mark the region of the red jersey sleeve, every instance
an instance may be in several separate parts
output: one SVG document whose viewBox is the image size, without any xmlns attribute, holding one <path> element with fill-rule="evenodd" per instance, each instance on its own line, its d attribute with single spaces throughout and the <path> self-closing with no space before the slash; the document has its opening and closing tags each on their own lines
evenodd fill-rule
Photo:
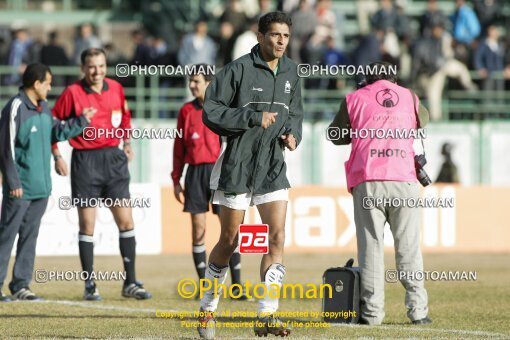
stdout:
<svg viewBox="0 0 510 340">
<path fill-rule="evenodd" d="M 178 184 L 182 174 L 185 163 L 185 157 L 186 151 L 185 144 L 183 138 L 174 138 L 173 161 L 173 169 L 171 175 L 174 185 L 174 186 Z M 185 134 L 184 124 L 185 126 L 185 121 L 183 108 L 181 108 L 178 115 L 177 128 L 179 131 L 183 131 Z"/>
<path fill-rule="evenodd" d="M 121 97 L 122 107 L 122 120 L 120 126 L 120 128 L 127 130 L 131 130 L 131 113 L 128 106 L 127 100 L 126 100 L 123 87 L 120 85 L 118 86 L 120 87 L 119 92 Z M 125 136 L 129 136 L 129 133 L 126 133 Z M 130 139 L 126 137 L 125 140 L 126 140 Z"/>
<path fill-rule="evenodd" d="M 60 120 L 65 120 L 72 116 L 76 117 L 80 115 L 75 112 L 73 102 L 73 96 L 71 90 L 67 87 L 58 98 L 52 110 L 53 116 Z M 58 149 L 58 143 L 52 143 L 52 149 Z"/>
</svg>

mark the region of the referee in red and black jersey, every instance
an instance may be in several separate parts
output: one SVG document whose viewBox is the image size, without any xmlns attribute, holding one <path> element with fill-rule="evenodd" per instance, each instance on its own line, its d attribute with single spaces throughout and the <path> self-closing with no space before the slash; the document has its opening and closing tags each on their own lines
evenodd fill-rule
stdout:
<svg viewBox="0 0 510 340">
<path fill-rule="evenodd" d="M 206 214 L 209 210 L 209 202 L 211 198 L 210 179 L 213 167 L 220 153 L 220 138 L 202 123 L 202 114 L 206 88 L 213 79 L 213 75 L 206 72 L 210 66 L 205 64 L 197 64 L 195 68 L 196 73 L 189 76 L 189 89 L 195 99 L 183 105 L 178 115 L 177 129 L 183 132 L 183 138 L 174 139 L 173 168 L 171 175 L 174 186 L 174 196 L 180 203 L 184 203 L 184 211 L 191 213 L 192 231 L 192 250 L 194 263 L 200 280 L 205 278 L 205 270 L 207 265 L 205 241 Z M 237 250 L 232 256 L 229 263 L 232 276 L 232 284 L 241 284 L 241 272 L 240 255 Z M 185 164 L 188 164 L 183 189 L 180 182 Z M 219 206 L 212 203 L 212 212 L 218 216 Z M 233 296 L 240 296 L 238 300 L 247 300 L 246 296 L 235 291 Z M 182 198 L 184 193 L 184 202 Z"/>
<path fill-rule="evenodd" d="M 130 198 L 129 185 L 130 177 L 128 167 L 128 163 L 133 157 L 127 131 L 131 128 L 129 111 L 122 86 L 116 81 L 106 78 L 106 56 L 104 50 L 90 47 L 81 54 L 81 69 L 85 77 L 67 87 L 58 99 L 53 110 L 54 116 L 62 120 L 71 117 L 77 117 L 88 111 L 95 111 L 95 115 L 88 127 L 88 132 L 96 132 L 91 134 L 86 133 L 70 140 L 73 150 L 71 162 L 71 186 L 73 199 L 81 199 L 77 207 L 79 220 L 79 250 L 82 269 L 91 275 L 93 268 L 93 237 L 95 225 L 96 209 L 88 204 L 87 199 L 110 199 L 118 202 Z M 123 285 L 122 296 L 148 300 L 151 296 L 136 279 L 135 272 L 136 242 L 131 207 L 127 205 L 110 207 L 119 230 L 119 244 L 126 274 L 126 280 Z M 85 285 L 84 300 L 101 300 L 101 298 L 94 280 L 86 280 Z M 55 168 L 58 174 L 67 176 L 67 166 L 55 144 L 52 149 L 55 160 Z M 111 136 L 127 136 L 122 142 L 123 150 L 119 149 L 122 140 Z M 118 129 L 123 129 L 125 133 L 113 133 Z M 99 132 L 107 130 L 108 134 L 103 134 Z"/>
</svg>

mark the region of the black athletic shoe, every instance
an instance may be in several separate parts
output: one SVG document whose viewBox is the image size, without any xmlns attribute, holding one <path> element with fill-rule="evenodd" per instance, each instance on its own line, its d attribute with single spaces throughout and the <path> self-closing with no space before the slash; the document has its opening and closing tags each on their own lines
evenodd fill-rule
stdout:
<svg viewBox="0 0 510 340">
<path fill-rule="evenodd" d="M 101 297 L 94 281 L 89 280 L 85 282 L 85 288 L 83 298 L 88 301 L 97 301 L 101 300 Z"/>
<path fill-rule="evenodd" d="M 122 296 L 124 297 L 131 298 L 129 297 L 135 298 L 139 300 L 148 299 L 152 298 L 152 294 L 144 289 L 144 288 L 141 282 L 136 281 L 135 283 L 127 284 L 125 283 L 122 290 Z"/>
<path fill-rule="evenodd" d="M 39 301 L 43 299 L 31 291 L 29 287 L 24 287 L 26 288 L 22 288 L 13 294 L 13 298 L 18 299 L 16 300 L 33 301 Z"/>
<path fill-rule="evenodd" d="M 0 302 L 9 302 L 13 301 L 12 298 L 6 295 L 0 290 Z"/>
<path fill-rule="evenodd" d="M 412 321 L 412 324 L 416 325 L 420 325 L 431 324 L 432 322 L 432 321 L 427 315 L 425 318 L 417 320 Z"/>
<path fill-rule="evenodd" d="M 366 319 L 362 318 L 360 318 L 358 323 L 362 325 L 369 325 L 369 323 Z"/>
</svg>

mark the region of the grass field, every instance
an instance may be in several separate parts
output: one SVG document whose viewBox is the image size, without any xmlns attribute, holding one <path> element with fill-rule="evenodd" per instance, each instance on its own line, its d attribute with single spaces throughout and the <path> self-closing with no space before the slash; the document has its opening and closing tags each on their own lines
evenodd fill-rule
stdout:
<svg viewBox="0 0 510 340">
<path fill-rule="evenodd" d="M 191 256 L 179 255 L 175 256 L 140 256 L 137 261 L 138 275 L 155 297 L 146 301 L 127 300 L 120 295 L 121 282 L 97 282 L 104 301 L 96 302 L 82 302 L 83 284 L 78 281 L 53 281 L 46 283 L 33 283 L 31 289 L 46 299 L 42 302 L 22 302 L 0 303 L 0 338 L 20 337 L 125 338 L 197 338 L 197 330 L 182 325 L 180 320 L 156 317 L 156 311 L 179 311 L 192 312 L 198 309 L 198 301 L 180 298 L 177 292 L 177 281 L 187 277 L 196 278 Z M 377 337 L 394 338 L 408 337 L 447 338 L 510 338 L 510 254 L 436 254 L 425 256 L 425 270 L 477 271 L 477 281 L 426 282 L 429 298 L 430 317 L 435 321 L 431 325 L 417 326 L 409 324 L 404 304 L 404 288 L 398 283 L 386 283 L 386 317 L 383 326 L 368 326 L 348 325 L 325 328 L 294 328 L 291 338 L 328 338 Z M 309 283 L 320 284 L 322 275 L 325 269 L 342 265 L 348 259 L 350 254 L 305 254 L 301 255 L 288 255 L 285 260 L 287 268 L 286 283 Z M 76 270 L 80 269 L 78 257 L 41 257 L 36 259 L 36 269 L 57 270 Z M 321 311 L 321 300 L 287 299 L 280 302 L 280 311 Z M 260 255 L 243 255 L 243 279 L 256 284 Z M 256 311 L 257 302 L 240 302 L 222 298 L 218 311 Z M 216 335 L 219 339 L 242 338 L 253 338 L 252 328 L 217 328 Z M 120 257 L 96 257 L 95 271 L 121 270 Z M 250 322 L 252 318 L 233 318 L 223 317 L 218 322 Z M 393 253 L 385 255 L 387 268 L 394 268 Z M 194 318 L 184 318 L 184 322 L 193 322 Z"/>
</svg>

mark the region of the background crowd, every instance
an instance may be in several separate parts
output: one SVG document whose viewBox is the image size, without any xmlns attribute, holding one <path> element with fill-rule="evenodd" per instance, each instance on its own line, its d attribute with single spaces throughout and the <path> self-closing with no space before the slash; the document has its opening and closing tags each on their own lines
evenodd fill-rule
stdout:
<svg viewBox="0 0 510 340">
<path fill-rule="evenodd" d="M 357 35 L 347 38 L 346 15 L 330 0 L 293 0 L 281 1 L 259 0 L 255 6 L 246 6 L 242 0 L 226 0 L 221 9 L 202 13 L 191 29 L 173 33 L 178 39 L 171 39 L 169 35 L 143 25 L 131 33 L 132 53 L 121 53 L 115 43 L 104 43 L 92 24 L 85 23 L 77 27 L 72 50 L 64 48 L 56 31 L 50 33 L 44 42 L 32 38 L 28 27 L 0 31 L 0 59 L 4 65 L 12 66 L 14 71 L 1 79 L 2 85 L 18 85 L 25 64 L 37 61 L 53 66 L 78 65 L 80 52 L 89 47 L 102 47 L 107 51 L 109 66 L 121 63 L 144 65 L 184 65 L 202 63 L 213 64 L 220 67 L 248 52 L 256 44 L 257 22 L 259 17 L 272 10 L 281 10 L 291 13 L 293 24 L 288 54 L 297 63 L 329 65 L 365 65 L 378 60 L 389 61 L 399 66 L 401 82 L 416 89 L 423 98 L 427 99 L 432 118 L 441 119 L 441 100 L 444 88 L 463 89 L 469 92 L 495 91 L 489 100 L 504 103 L 504 90 L 510 88 L 510 45 L 509 20 L 504 14 L 502 0 L 456 0 L 454 10 L 446 14 L 436 0 L 429 0 L 424 12 L 418 16 L 410 16 L 407 12 L 408 2 L 404 0 L 359 0 L 351 4 L 356 7 Z M 305 83 L 306 88 L 335 90 L 347 87 L 345 79 L 309 79 Z M 184 80 L 161 79 L 160 87 L 183 86 Z M 74 80 L 69 77 L 55 77 L 54 84 L 63 86 Z"/>
</svg>

